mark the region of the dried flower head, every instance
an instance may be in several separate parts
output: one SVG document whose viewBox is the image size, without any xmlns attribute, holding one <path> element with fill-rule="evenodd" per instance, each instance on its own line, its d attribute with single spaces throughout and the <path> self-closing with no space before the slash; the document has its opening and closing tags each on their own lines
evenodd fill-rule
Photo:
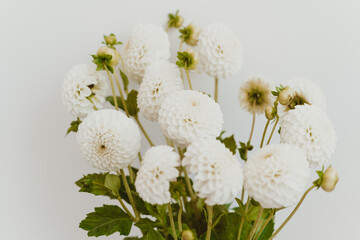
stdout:
<svg viewBox="0 0 360 240">
<path fill-rule="evenodd" d="M 269 81 L 265 78 L 260 76 L 250 76 L 243 82 L 240 88 L 239 95 L 240 106 L 245 110 L 251 113 L 263 114 L 266 108 L 272 106 L 274 100 L 271 91 L 271 85 Z"/>
</svg>

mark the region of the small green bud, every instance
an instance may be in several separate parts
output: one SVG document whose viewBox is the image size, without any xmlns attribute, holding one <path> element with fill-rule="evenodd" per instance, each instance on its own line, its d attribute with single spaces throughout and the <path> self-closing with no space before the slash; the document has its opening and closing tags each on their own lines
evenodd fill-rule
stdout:
<svg viewBox="0 0 360 240">
<path fill-rule="evenodd" d="M 329 192 L 333 191 L 334 190 L 337 183 L 339 179 L 339 177 L 336 169 L 331 167 L 329 167 L 324 173 L 323 180 L 321 184 L 321 187 L 324 191 Z"/>
<path fill-rule="evenodd" d="M 273 111 L 273 107 L 271 106 L 269 106 L 265 108 L 265 115 L 268 120 L 272 120 L 274 117 Z"/>
<path fill-rule="evenodd" d="M 195 240 L 195 238 L 194 233 L 190 230 L 184 230 L 181 235 L 181 240 Z"/>
<path fill-rule="evenodd" d="M 195 26 L 196 25 L 190 24 L 188 25 L 182 29 L 179 30 L 181 34 L 180 37 L 182 40 L 182 41 L 191 46 L 196 46 L 199 39 L 200 29 Z"/>
<path fill-rule="evenodd" d="M 199 62 L 199 58 L 197 52 L 196 52 L 189 48 L 189 49 L 186 50 L 186 51 L 191 59 L 192 59 L 191 64 L 188 65 L 187 69 L 190 70 L 194 70 Z"/>
<path fill-rule="evenodd" d="M 112 56 L 110 63 L 111 66 L 116 66 L 118 64 L 120 57 L 120 56 L 119 52 L 115 49 L 110 48 L 106 46 L 101 46 L 103 47 L 100 47 L 97 53 L 97 55 L 102 56 L 108 55 Z"/>
<path fill-rule="evenodd" d="M 117 41 L 117 39 L 115 35 L 114 34 L 110 34 L 109 36 L 104 35 L 104 39 L 106 44 L 109 45 L 116 45 Z"/>
<path fill-rule="evenodd" d="M 280 104 L 284 105 L 288 105 L 294 98 L 296 96 L 296 92 L 292 89 L 290 87 L 286 86 L 282 91 L 280 91 L 278 98 Z"/>
<path fill-rule="evenodd" d="M 180 28 L 182 25 L 184 21 L 184 18 L 182 16 L 178 16 L 178 18 L 175 24 L 174 25 L 175 28 Z"/>
<path fill-rule="evenodd" d="M 180 28 L 182 25 L 184 21 L 184 18 L 181 16 L 177 14 L 179 14 L 179 10 L 178 12 L 177 10 L 175 14 L 168 14 L 169 19 L 167 25 L 168 25 L 168 29 L 171 28 Z"/>
</svg>

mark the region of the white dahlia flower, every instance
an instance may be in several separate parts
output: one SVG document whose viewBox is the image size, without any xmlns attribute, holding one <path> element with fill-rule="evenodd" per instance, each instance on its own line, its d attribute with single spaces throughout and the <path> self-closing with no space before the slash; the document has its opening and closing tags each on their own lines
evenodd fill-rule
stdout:
<svg viewBox="0 0 360 240">
<path fill-rule="evenodd" d="M 160 145 L 151 148 L 145 153 L 141 166 L 137 174 L 137 177 L 135 183 L 136 190 L 141 198 L 145 201 L 151 204 L 160 204 L 170 203 L 171 197 L 169 189 L 170 185 L 169 181 L 175 181 L 179 174 L 177 168 L 180 164 L 180 159 L 179 155 L 175 152 L 173 148 L 164 145 Z"/>
<path fill-rule="evenodd" d="M 199 36 L 198 48 L 199 52 L 200 62 L 205 72 L 210 76 L 216 78 L 225 78 L 229 77 L 233 75 L 241 69 L 243 61 L 243 51 L 241 43 L 236 34 L 229 27 L 219 23 L 215 23 L 208 26 L 202 30 Z"/>
<path fill-rule="evenodd" d="M 137 99 L 138 106 L 140 110 L 143 114 L 146 119 L 153 121 L 157 121 L 158 116 L 158 112 L 161 104 L 165 98 L 167 96 L 173 92 L 183 89 L 183 84 L 180 75 L 180 71 L 176 65 L 165 61 L 160 61 L 150 65 L 145 72 L 144 78 L 139 88 Z"/>
<path fill-rule="evenodd" d="M 223 122 L 223 115 L 218 104 L 206 94 L 192 90 L 180 90 L 169 95 L 163 102 L 159 111 L 159 115 L 158 120 L 164 133 L 169 139 L 174 141 L 179 147 L 185 147 L 195 140 L 208 137 L 216 137 L 220 134 Z"/>
<path fill-rule="evenodd" d="M 295 91 L 295 101 L 298 101 L 304 104 L 314 105 L 320 108 L 325 111 L 326 109 L 326 99 L 320 87 L 313 82 L 309 80 L 302 78 L 292 78 L 284 85 L 290 87 L 291 89 Z M 290 109 L 291 111 L 291 107 L 282 105 L 279 104 L 278 109 L 279 107 L 279 112 L 280 116 L 284 116 Z"/>
<path fill-rule="evenodd" d="M 146 69 L 151 63 L 161 60 L 168 60 L 170 57 L 170 41 L 169 43 L 168 35 L 161 26 L 156 25 L 152 24 L 138 24 L 133 28 L 129 37 L 124 46 L 123 54 L 125 66 L 125 71 L 129 78 L 137 82 L 137 83 L 141 83 Z"/>
<path fill-rule="evenodd" d="M 100 72 L 96 70 L 96 66 L 93 64 L 80 64 L 74 66 L 67 74 L 64 80 L 62 91 L 62 100 L 68 111 L 76 117 L 83 118 L 96 109 L 100 109 L 105 101 L 105 97 L 106 93 L 108 87 L 106 81 L 106 77 Z"/>
<path fill-rule="evenodd" d="M 237 158 L 236 158 L 224 144 L 214 138 L 210 138 L 206 139 L 201 139 L 190 144 L 185 152 L 185 156 L 182 162 L 185 167 L 189 168 L 189 172 L 195 174 L 194 183 L 194 189 L 200 197 L 205 199 L 206 204 L 211 205 L 230 203 L 235 196 L 241 192 L 243 183 L 243 175 L 241 165 Z"/>
<path fill-rule="evenodd" d="M 240 105 L 243 109 L 251 113 L 263 114 L 268 106 L 272 106 L 275 99 L 274 98 L 271 92 L 272 87 L 270 82 L 264 77 L 258 76 L 249 76 L 241 85 L 239 93 L 239 97 Z"/>
<path fill-rule="evenodd" d="M 76 136 L 84 159 L 89 162 L 91 166 L 103 171 L 117 171 L 126 167 L 134 161 L 141 147 L 141 137 L 139 129 L 136 123 L 120 111 L 105 109 L 104 110 L 96 111 L 89 114 L 80 125 Z"/>
<path fill-rule="evenodd" d="M 329 160 L 335 149 L 336 135 L 333 125 L 324 111 L 314 105 L 299 105 L 295 107 L 295 109 L 290 111 L 283 117 L 281 126 L 280 137 L 282 142 L 296 145 L 304 151 L 311 166 L 316 167 L 320 167 Z"/>
<path fill-rule="evenodd" d="M 262 207 L 267 208 L 274 208 L 289 207 L 297 203 L 304 192 L 308 181 L 310 172 L 305 155 L 301 149 L 293 145 L 281 143 L 283 144 L 272 144 L 264 147 L 252 154 L 246 163 L 244 170 L 244 187 L 250 196 L 261 204 Z"/>
</svg>

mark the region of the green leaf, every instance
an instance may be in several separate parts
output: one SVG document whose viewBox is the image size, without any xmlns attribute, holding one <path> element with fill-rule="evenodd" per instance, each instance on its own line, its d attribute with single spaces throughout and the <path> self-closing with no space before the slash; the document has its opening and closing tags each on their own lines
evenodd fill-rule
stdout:
<svg viewBox="0 0 360 240">
<path fill-rule="evenodd" d="M 129 81 L 127 76 L 124 72 L 119 69 L 121 78 L 122 78 L 123 83 L 124 87 L 124 90 L 127 91 L 128 89 Z"/>
<path fill-rule="evenodd" d="M 85 192 L 93 194 L 97 196 L 100 195 L 107 196 L 113 199 L 117 197 L 113 195 L 112 191 L 105 187 L 105 180 L 106 174 L 98 174 L 94 173 L 96 174 L 89 174 L 78 180 L 75 184 L 80 188 L 79 192 Z"/>
<path fill-rule="evenodd" d="M 70 125 L 69 129 L 67 131 L 66 135 L 67 135 L 71 132 L 75 132 L 75 134 L 78 130 L 79 125 L 83 122 L 78 118 L 77 120 L 71 122 Z"/>
<path fill-rule="evenodd" d="M 273 218 L 266 226 L 265 228 L 258 239 L 259 240 L 268 240 L 270 238 L 274 231 L 274 226 L 275 224 Z"/>
<path fill-rule="evenodd" d="M 136 90 L 132 90 L 128 95 L 126 102 L 129 113 L 132 116 L 136 116 L 139 110 L 138 107 L 137 102 L 137 98 L 138 92 Z"/>
<path fill-rule="evenodd" d="M 157 220 L 156 222 L 151 220 L 148 218 L 141 218 L 139 222 L 134 225 L 139 228 L 144 236 L 150 229 L 153 229 L 161 226 L 161 225 Z"/>
<path fill-rule="evenodd" d="M 120 177 L 118 175 L 108 174 L 107 174 L 105 178 L 104 186 L 110 190 L 111 190 L 113 195 L 116 196 L 117 196 L 119 190 L 121 186 Z"/>
<path fill-rule="evenodd" d="M 152 229 L 151 228 L 143 238 L 140 239 L 145 240 L 165 240 L 165 239 L 161 234 L 156 231 Z"/>
<path fill-rule="evenodd" d="M 88 236 L 94 236 L 96 237 L 104 235 L 107 236 L 119 231 L 120 235 L 129 235 L 132 225 L 132 221 L 126 213 L 122 209 L 117 206 L 111 205 L 104 205 L 101 207 L 95 208 L 95 212 L 89 213 L 85 219 L 80 223 L 79 227 L 87 231 L 88 231 Z"/>
<path fill-rule="evenodd" d="M 224 131 L 216 138 L 219 140 L 234 154 L 236 153 L 237 145 L 235 140 L 234 135 L 228 136 L 230 137 L 223 138 L 222 136 L 225 131 Z"/>
</svg>

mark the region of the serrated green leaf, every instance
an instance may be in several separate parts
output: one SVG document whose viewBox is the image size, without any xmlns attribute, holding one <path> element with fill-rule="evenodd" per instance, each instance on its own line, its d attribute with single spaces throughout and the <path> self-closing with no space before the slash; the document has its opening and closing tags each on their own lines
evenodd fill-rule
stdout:
<svg viewBox="0 0 360 240">
<path fill-rule="evenodd" d="M 139 228 L 141 231 L 144 236 L 150 229 L 153 229 L 161 226 L 161 224 L 157 221 L 153 221 L 148 218 L 141 218 L 139 222 L 134 225 Z"/>
<path fill-rule="evenodd" d="M 117 196 L 119 190 L 121 186 L 120 177 L 118 175 L 108 174 L 107 174 L 105 178 L 104 186 L 110 190 L 111 190 L 113 195 L 116 196 Z"/>
<path fill-rule="evenodd" d="M 234 135 L 228 136 L 230 137 L 223 138 L 222 136 L 224 132 L 224 131 L 216 138 L 219 140 L 224 144 L 226 148 L 227 148 L 234 154 L 236 153 L 237 145 L 235 140 Z"/>
<path fill-rule="evenodd" d="M 122 209 L 117 206 L 111 205 L 104 205 L 101 207 L 95 208 L 95 212 L 89 213 L 85 219 L 80 223 L 79 227 L 87 231 L 88 231 L 88 236 L 94 236 L 96 237 L 104 235 L 107 236 L 119 231 L 120 235 L 129 235 L 132 225 L 132 221 L 126 213 Z"/>
<path fill-rule="evenodd" d="M 78 180 L 75 184 L 80 188 L 79 192 L 85 192 L 93 194 L 97 196 L 100 195 L 107 196 L 113 199 L 117 197 L 113 195 L 112 191 L 105 187 L 105 180 L 106 174 L 100 174 L 94 173 L 96 174 L 89 174 Z"/>
<path fill-rule="evenodd" d="M 132 90 L 128 95 L 126 102 L 129 114 L 129 115 L 134 116 L 136 116 L 137 115 L 139 110 L 138 107 L 137 102 L 137 98 L 138 92 L 136 90 Z"/>
<path fill-rule="evenodd" d="M 123 82 L 125 92 L 126 91 L 128 90 L 129 81 L 127 76 L 124 72 L 119 69 L 120 75 Z"/>
<path fill-rule="evenodd" d="M 71 122 L 70 125 L 69 129 L 67 131 L 66 135 L 67 135 L 71 132 L 75 132 L 75 134 L 78 130 L 79 125 L 83 122 L 78 118 L 77 120 Z"/>
<path fill-rule="evenodd" d="M 142 240 L 165 240 L 165 238 L 158 232 L 152 229 L 151 228 L 143 238 L 140 239 Z"/>
</svg>

